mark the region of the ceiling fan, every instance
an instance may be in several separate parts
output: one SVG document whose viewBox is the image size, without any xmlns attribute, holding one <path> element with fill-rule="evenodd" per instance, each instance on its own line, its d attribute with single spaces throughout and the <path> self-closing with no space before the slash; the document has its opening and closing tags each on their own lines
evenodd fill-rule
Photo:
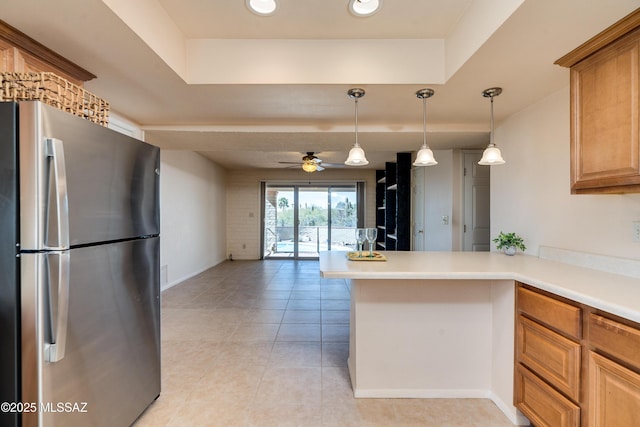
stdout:
<svg viewBox="0 0 640 427">
<path fill-rule="evenodd" d="M 300 162 L 285 162 L 281 161 L 278 163 L 285 164 L 289 164 L 300 165 L 305 172 L 311 173 L 317 171 L 321 171 L 325 169 L 323 166 L 333 166 L 328 164 L 321 165 L 322 160 L 316 156 L 314 152 L 307 152 L 302 158 Z"/>
</svg>

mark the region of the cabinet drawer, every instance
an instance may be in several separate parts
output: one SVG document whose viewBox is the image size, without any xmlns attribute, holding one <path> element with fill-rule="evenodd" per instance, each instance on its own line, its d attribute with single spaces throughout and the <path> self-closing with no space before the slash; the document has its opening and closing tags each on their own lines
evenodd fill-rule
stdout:
<svg viewBox="0 0 640 427">
<path fill-rule="evenodd" d="M 577 339 L 581 339 L 581 309 L 574 306 L 519 286 L 518 289 L 518 309 L 529 316 L 549 326 L 567 334 Z"/>
<path fill-rule="evenodd" d="M 605 317 L 595 314 L 591 314 L 589 318 L 589 338 L 590 342 L 593 346 L 634 366 L 640 369 L 640 330 Z"/>
<path fill-rule="evenodd" d="M 581 348 L 580 344 L 572 341 L 520 315 L 518 321 L 517 357 L 520 362 L 575 401 L 579 401 L 581 354 Z"/>
<path fill-rule="evenodd" d="M 640 375 L 621 366 L 595 353 L 589 352 L 589 427 L 606 427 L 610 426 L 621 427 L 636 427 L 640 425 Z"/>
<path fill-rule="evenodd" d="M 515 395 L 516 405 L 529 419 L 533 425 L 540 427 L 578 427 L 580 424 L 580 408 L 551 387 L 538 378 L 522 365 L 518 365 L 516 373 L 516 386 Z"/>
</svg>

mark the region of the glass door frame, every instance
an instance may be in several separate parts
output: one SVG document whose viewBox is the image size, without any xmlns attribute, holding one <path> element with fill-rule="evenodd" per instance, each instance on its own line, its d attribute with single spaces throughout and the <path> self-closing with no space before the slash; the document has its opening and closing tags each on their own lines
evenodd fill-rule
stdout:
<svg viewBox="0 0 640 427">
<path fill-rule="evenodd" d="M 338 189 L 353 189 L 356 195 L 356 211 L 357 223 L 355 228 L 363 226 L 365 217 L 365 190 L 366 186 L 364 181 L 332 182 L 323 182 L 317 183 L 276 181 L 272 182 L 266 181 L 261 181 L 261 194 L 260 217 L 261 221 L 260 232 L 260 244 L 261 252 L 260 259 L 288 259 L 305 260 L 303 259 L 317 260 L 319 256 L 300 256 L 299 245 L 300 221 L 299 212 L 300 190 L 306 188 L 322 188 L 326 189 L 327 195 L 327 250 L 331 250 L 332 245 L 331 241 L 332 233 L 332 208 L 331 203 L 332 191 Z M 268 188 L 289 188 L 293 190 L 294 206 L 293 233 L 293 251 L 292 255 L 266 255 L 265 240 L 265 235 L 267 227 L 266 210 L 266 197 Z M 321 243 L 316 242 L 317 246 Z"/>
</svg>

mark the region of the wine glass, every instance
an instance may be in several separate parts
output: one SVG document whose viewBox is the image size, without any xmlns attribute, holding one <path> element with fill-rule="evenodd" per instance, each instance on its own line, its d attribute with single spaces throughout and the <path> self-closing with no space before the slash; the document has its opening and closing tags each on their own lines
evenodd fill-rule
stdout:
<svg viewBox="0 0 640 427">
<path fill-rule="evenodd" d="M 377 236 L 377 228 L 367 228 L 366 231 L 366 237 L 369 243 L 369 251 L 370 249 L 369 257 L 372 258 L 373 256 L 374 243 L 375 243 Z"/>
<path fill-rule="evenodd" d="M 358 228 L 357 230 L 356 228 L 356 238 L 358 245 L 359 258 L 362 258 L 362 253 L 364 241 L 368 239 L 367 238 L 366 229 L 362 228 Z"/>
</svg>

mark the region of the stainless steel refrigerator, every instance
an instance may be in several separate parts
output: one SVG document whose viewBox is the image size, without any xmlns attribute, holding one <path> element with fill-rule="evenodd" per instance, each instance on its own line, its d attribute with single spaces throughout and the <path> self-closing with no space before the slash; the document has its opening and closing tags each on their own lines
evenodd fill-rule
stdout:
<svg viewBox="0 0 640 427">
<path fill-rule="evenodd" d="M 30 427 L 129 426 L 160 394 L 159 182 L 159 149 L 144 143 L 36 101 L 0 104 L 0 405 L 0 425 Z"/>
</svg>

